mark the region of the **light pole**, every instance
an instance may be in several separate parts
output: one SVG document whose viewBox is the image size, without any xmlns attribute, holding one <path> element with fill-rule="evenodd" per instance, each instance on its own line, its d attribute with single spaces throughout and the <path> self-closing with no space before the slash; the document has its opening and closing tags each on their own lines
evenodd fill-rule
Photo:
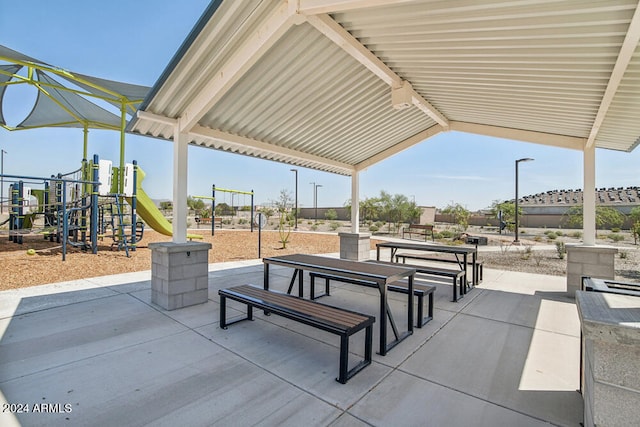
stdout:
<svg viewBox="0 0 640 427">
<path fill-rule="evenodd" d="M 298 170 L 296 169 L 291 169 L 289 170 L 295 173 L 295 209 L 294 213 L 295 217 L 295 225 L 294 230 L 298 230 L 298 177 Z"/>
<path fill-rule="evenodd" d="M 315 218 L 316 223 L 318 219 L 317 208 L 317 191 L 318 187 L 322 187 L 322 185 L 316 183 L 316 182 L 309 183 L 314 186 L 314 200 Z"/>
<path fill-rule="evenodd" d="M 4 187 L 4 181 L 3 177 L 4 171 L 4 154 L 8 154 L 7 153 L 3 148 L 1 151 L 0 149 L 0 214 L 4 214 L 4 193 L 3 195 Z"/>
<path fill-rule="evenodd" d="M 524 162 L 533 161 L 533 158 L 523 158 L 515 161 L 515 236 L 514 243 L 519 243 L 518 236 L 518 197 L 519 199 L 518 192 L 518 167 L 520 162 Z"/>
</svg>

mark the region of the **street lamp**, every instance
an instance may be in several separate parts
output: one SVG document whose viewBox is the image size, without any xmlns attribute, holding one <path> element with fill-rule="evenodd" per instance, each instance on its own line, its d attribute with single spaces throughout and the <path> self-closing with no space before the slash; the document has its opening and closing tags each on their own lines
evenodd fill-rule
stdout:
<svg viewBox="0 0 640 427">
<path fill-rule="evenodd" d="M 4 181 L 3 177 L 4 171 L 4 154 L 8 154 L 7 153 L 3 148 L 1 151 L 0 149 L 0 214 L 4 214 L 4 196 L 3 192 L 4 188 Z"/>
<path fill-rule="evenodd" d="M 518 166 L 520 162 L 526 162 L 533 161 L 533 158 L 523 158 L 515 161 L 515 236 L 514 243 L 519 243 L 518 236 L 518 197 L 519 199 L 518 192 Z"/>
<path fill-rule="evenodd" d="M 295 217 L 295 225 L 294 230 L 298 230 L 298 177 L 298 170 L 296 169 L 291 169 L 289 170 L 295 173 L 295 209 L 294 213 Z"/>
<path fill-rule="evenodd" d="M 316 223 L 318 219 L 317 208 L 317 191 L 318 187 L 322 187 L 322 185 L 316 183 L 316 182 L 309 183 L 314 186 L 314 200 L 315 218 Z"/>
</svg>

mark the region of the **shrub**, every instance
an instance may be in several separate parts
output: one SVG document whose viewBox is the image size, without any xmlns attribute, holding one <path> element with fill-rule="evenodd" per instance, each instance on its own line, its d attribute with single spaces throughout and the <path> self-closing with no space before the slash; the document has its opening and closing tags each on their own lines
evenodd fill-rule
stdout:
<svg viewBox="0 0 640 427">
<path fill-rule="evenodd" d="M 239 218 L 238 220 L 238 224 L 241 225 L 247 224 L 248 222 L 249 221 L 245 218 Z"/>
<path fill-rule="evenodd" d="M 619 253 L 619 257 L 622 259 L 627 259 L 628 255 L 629 254 L 625 251 L 620 251 Z"/>
<path fill-rule="evenodd" d="M 541 263 L 544 258 L 544 253 L 541 251 L 533 251 L 532 254 L 533 259 L 536 264 L 536 266 L 540 266 Z"/>
<path fill-rule="evenodd" d="M 433 237 L 434 240 L 438 240 L 443 238 L 442 234 L 439 232 L 434 232 Z"/>
<path fill-rule="evenodd" d="M 618 227 L 614 227 L 610 230 L 614 233 L 618 233 L 620 232 L 620 228 Z"/>
<path fill-rule="evenodd" d="M 578 239 L 582 238 L 582 232 L 580 231 L 575 231 L 570 234 L 570 237 Z"/>
<path fill-rule="evenodd" d="M 565 234 L 560 230 L 558 230 L 554 233 L 558 236 L 562 236 Z"/>
<path fill-rule="evenodd" d="M 380 229 L 377 226 L 372 224 L 372 225 L 369 226 L 369 231 L 373 233 L 377 232 Z"/>
<path fill-rule="evenodd" d="M 441 238 L 450 238 L 452 237 L 454 233 L 449 230 L 443 230 L 439 233 L 441 236 Z"/>
<path fill-rule="evenodd" d="M 558 256 L 559 259 L 564 259 L 566 252 L 566 247 L 564 242 L 560 242 L 560 241 L 555 243 Z"/>
<path fill-rule="evenodd" d="M 338 222 L 334 221 L 332 221 L 329 225 L 330 230 L 334 231 L 338 229 L 340 226 L 340 224 Z"/>
<path fill-rule="evenodd" d="M 610 233 L 608 236 L 608 238 L 614 242 L 619 242 L 624 240 L 624 236 L 620 234 L 616 233 Z"/>
<path fill-rule="evenodd" d="M 532 245 L 525 245 L 523 250 L 522 251 L 518 250 L 519 255 L 520 253 L 520 258 L 524 260 L 528 260 L 531 256 L 532 252 Z"/>
<path fill-rule="evenodd" d="M 312 224 L 314 225 L 310 225 L 312 226 L 310 227 L 312 231 L 316 231 L 318 229 L 318 225 L 316 224 Z"/>
<path fill-rule="evenodd" d="M 335 221 L 338 217 L 337 213 L 335 209 L 330 209 L 325 212 L 325 217 L 326 219 L 331 221 Z"/>
<path fill-rule="evenodd" d="M 535 236 L 534 239 L 534 241 L 539 242 L 543 241 L 542 240 L 542 237 L 540 236 Z"/>
<path fill-rule="evenodd" d="M 554 240 L 559 236 L 554 232 L 549 232 L 545 234 L 547 234 L 547 238 L 550 240 Z"/>
</svg>

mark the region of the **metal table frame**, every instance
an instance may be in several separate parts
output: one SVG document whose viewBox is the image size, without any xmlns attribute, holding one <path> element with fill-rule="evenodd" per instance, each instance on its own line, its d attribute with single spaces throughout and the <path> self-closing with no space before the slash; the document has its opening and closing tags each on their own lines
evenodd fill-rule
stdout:
<svg viewBox="0 0 640 427">
<path fill-rule="evenodd" d="M 316 255 L 298 254 L 288 255 L 264 258 L 264 289 L 269 290 L 269 265 L 276 265 L 288 267 L 295 269 L 289 288 L 290 292 L 297 276 L 299 297 L 303 297 L 303 271 L 318 272 L 348 278 L 352 280 L 378 284 L 380 295 L 380 312 L 378 320 L 380 324 L 380 343 L 379 354 L 383 356 L 390 350 L 413 333 L 413 281 L 416 271 L 415 269 L 401 266 L 392 266 L 330 258 Z M 408 315 L 407 330 L 401 333 L 398 330 L 387 300 L 387 285 L 405 278 L 408 278 L 407 311 Z M 387 317 L 394 333 L 395 339 L 387 343 Z"/>
<path fill-rule="evenodd" d="M 380 261 L 380 248 L 389 248 L 391 251 L 391 257 L 390 261 L 393 262 L 398 249 L 423 251 L 428 252 L 446 253 L 455 255 L 459 267 L 465 271 L 465 280 L 468 287 L 470 285 L 468 271 L 468 255 L 471 254 L 472 258 L 473 279 L 472 286 L 476 287 L 479 283 L 477 263 L 477 249 L 472 247 L 458 246 L 450 246 L 401 242 L 385 242 L 376 244 L 376 258 Z M 459 255 L 463 255 L 463 260 L 459 260 Z"/>
</svg>

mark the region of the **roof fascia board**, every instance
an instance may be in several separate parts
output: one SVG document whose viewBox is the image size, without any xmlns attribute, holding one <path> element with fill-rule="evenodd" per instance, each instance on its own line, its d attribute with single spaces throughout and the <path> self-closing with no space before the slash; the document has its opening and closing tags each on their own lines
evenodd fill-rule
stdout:
<svg viewBox="0 0 640 427">
<path fill-rule="evenodd" d="M 332 41 L 387 84 L 393 88 L 399 88 L 410 83 L 405 81 L 340 25 L 328 15 L 324 14 L 320 15 L 311 15 L 307 16 L 307 22 Z M 412 104 L 418 108 L 443 127 L 448 127 L 448 119 L 430 103 L 421 96 L 411 87 L 410 92 L 412 100 Z"/>
<path fill-rule="evenodd" d="M 242 149 L 251 148 L 258 150 L 264 153 L 272 154 L 278 157 L 289 157 L 289 163 L 295 163 L 295 160 L 302 160 L 329 167 L 331 169 L 338 169 L 342 170 L 344 174 L 351 175 L 355 170 L 354 166 L 344 163 L 328 159 L 318 156 L 267 143 L 253 139 L 231 134 L 218 130 L 196 125 L 189 132 L 190 137 L 198 137 L 208 139 L 215 139 Z"/>
<path fill-rule="evenodd" d="M 415 135 L 414 135 L 387 149 L 361 162 L 356 165 L 356 171 L 359 172 L 364 170 L 373 165 L 414 146 L 446 130 L 445 128 L 439 125 L 435 125 Z"/>
<path fill-rule="evenodd" d="M 292 9 L 287 2 L 283 2 L 263 24 L 255 29 L 243 45 L 205 86 L 183 111 L 180 119 L 181 132 L 189 132 L 198 122 L 231 88 L 259 59 L 269 48 L 273 46 L 279 38 L 294 25 L 300 22 L 300 18 Z"/>
<path fill-rule="evenodd" d="M 386 6 L 404 3 L 414 0 L 299 0 L 299 12 L 310 15 L 337 12 L 382 6 Z"/>
<path fill-rule="evenodd" d="M 640 41 L 640 4 L 636 9 L 629 25 L 629 27 L 610 77 L 597 114 L 594 120 L 586 145 L 588 147 L 593 145 L 599 132 L 601 126 L 605 119 L 614 97 L 623 78 L 626 70 Z"/>
<path fill-rule="evenodd" d="M 464 122 L 450 121 L 450 130 L 470 133 L 513 140 L 535 143 L 544 145 L 583 151 L 586 143 L 586 138 L 582 138 L 539 132 L 495 126 Z"/>
</svg>

